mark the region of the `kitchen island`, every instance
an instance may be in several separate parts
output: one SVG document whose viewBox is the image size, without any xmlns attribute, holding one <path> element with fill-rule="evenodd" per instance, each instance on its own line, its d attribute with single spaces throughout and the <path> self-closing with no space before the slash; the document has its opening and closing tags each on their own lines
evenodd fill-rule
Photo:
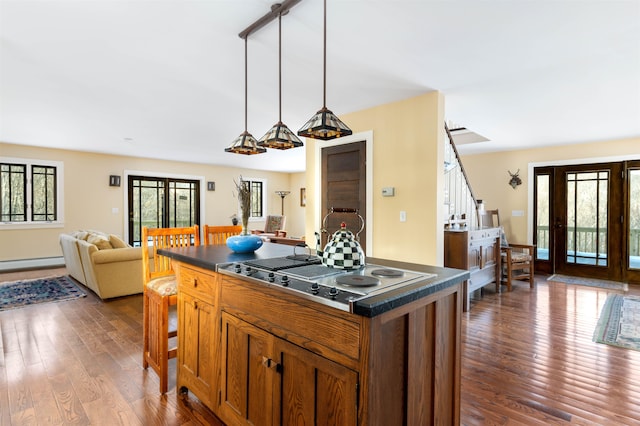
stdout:
<svg viewBox="0 0 640 426">
<path fill-rule="evenodd" d="M 458 424 L 460 407 L 460 329 L 462 306 L 462 282 L 470 276 L 466 271 L 369 258 L 366 263 L 432 275 L 358 299 L 349 309 L 339 309 L 286 290 L 287 284 L 259 280 L 241 270 L 218 268 L 222 265 L 293 255 L 292 246 L 267 243 L 252 254 L 234 254 L 225 246 L 203 246 L 164 250 L 160 252 L 172 258 L 178 279 L 178 350 L 177 385 L 179 390 L 192 392 L 226 424 L 320 424 L 325 425 Z"/>
</svg>

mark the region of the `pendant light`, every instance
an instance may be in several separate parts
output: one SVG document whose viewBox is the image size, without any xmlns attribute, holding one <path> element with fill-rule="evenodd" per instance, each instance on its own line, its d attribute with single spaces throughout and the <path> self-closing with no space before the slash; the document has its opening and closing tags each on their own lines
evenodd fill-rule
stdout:
<svg viewBox="0 0 640 426">
<path fill-rule="evenodd" d="M 245 45 L 245 128 L 244 132 L 239 135 L 225 151 L 226 152 L 248 155 L 265 153 L 266 149 L 257 145 L 256 139 L 248 132 L 247 127 L 247 85 L 248 87 L 247 78 L 248 72 L 247 61 L 247 46 L 248 36 L 244 37 Z"/>
<path fill-rule="evenodd" d="M 258 146 L 282 150 L 303 146 L 302 141 L 281 121 L 282 109 L 282 82 L 281 59 L 281 21 L 282 13 L 278 14 L 279 36 L 279 54 L 278 58 L 279 66 L 279 114 L 278 121 L 258 142 Z"/>
<path fill-rule="evenodd" d="M 340 137 L 351 135 L 352 131 L 331 111 L 326 106 L 326 35 L 327 31 L 326 26 L 326 0 L 324 0 L 324 41 L 323 52 L 324 56 L 323 61 L 323 107 L 306 123 L 302 127 L 298 132 L 298 135 L 315 139 L 328 140 L 334 139 Z"/>
</svg>

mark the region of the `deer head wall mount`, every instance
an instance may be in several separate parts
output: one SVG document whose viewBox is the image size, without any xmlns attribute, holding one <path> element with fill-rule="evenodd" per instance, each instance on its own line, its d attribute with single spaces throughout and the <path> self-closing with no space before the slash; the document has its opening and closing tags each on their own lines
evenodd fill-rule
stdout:
<svg viewBox="0 0 640 426">
<path fill-rule="evenodd" d="M 509 185 L 514 189 L 518 186 L 522 184 L 522 180 L 519 176 L 520 169 L 518 169 L 518 171 L 512 174 L 509 170 L 508 173 L 510 174 L 511 178 L 509 182 Z"/>
</svg>

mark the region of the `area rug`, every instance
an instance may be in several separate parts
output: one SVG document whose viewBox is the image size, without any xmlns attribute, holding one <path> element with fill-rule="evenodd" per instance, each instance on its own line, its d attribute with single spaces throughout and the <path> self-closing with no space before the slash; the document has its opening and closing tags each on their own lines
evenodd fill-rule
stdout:
<svg viewBox="0 0 640 426">
<path fill-rule="evenodd" d="M 594 332 L 593 341 L 615 346 L 637 350 L 640 350 L 640 297 L 636 296 L 624 296 L 617 294 L 612 294 L 607 297 Z"/>
<path fill-rule="evenodd" d="M 72 279 L 67 276 L 60 276 L 0 283 L 0 311 L 23 307 L 28 305 L 65 300 L 73 299 L 86 296 L 86 293 L 73 283 Z"/>
<path fill-rule="evenodd" d="M 577 277 L 558 274 L 554 274 L 547 279 L 547 281 L 553 281 L 560 282 L 568 284 L 572 284 L 603 288 L 624 291 L 628 291 L 628 283 L 605 280 L 591 278 Z"/>
</svg>

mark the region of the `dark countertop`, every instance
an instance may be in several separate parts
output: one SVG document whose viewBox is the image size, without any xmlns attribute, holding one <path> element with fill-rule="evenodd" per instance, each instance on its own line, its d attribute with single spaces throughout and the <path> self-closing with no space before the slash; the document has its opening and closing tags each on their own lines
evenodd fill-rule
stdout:
<svg viewBox="0 0 640 426">
<path fill-rule="evenodd" d="M 359 300 L 354 307 L 354 313 L 362 316 L 373 317 L 429 295 L 445 289 L 469 278 L 469 271 L 373 258 L 367 258 L 367 263 L 433 274 L 438 276 L 397 288 L 392 288 L 381 294 L 375 295 Z M 232 252 L 226 245 L 210 245 L 158 250 L 160 254 L 188 264 L 215 271 L 218 264 L 243 261 L 255 259 L 263 259 L 285 256 L 293 254 L 293 246 L 266 242 L 256 252 L 241 254 Z M 306 253 L 306 251 L 296 247 L 296 254 Z"/>
</svg>

